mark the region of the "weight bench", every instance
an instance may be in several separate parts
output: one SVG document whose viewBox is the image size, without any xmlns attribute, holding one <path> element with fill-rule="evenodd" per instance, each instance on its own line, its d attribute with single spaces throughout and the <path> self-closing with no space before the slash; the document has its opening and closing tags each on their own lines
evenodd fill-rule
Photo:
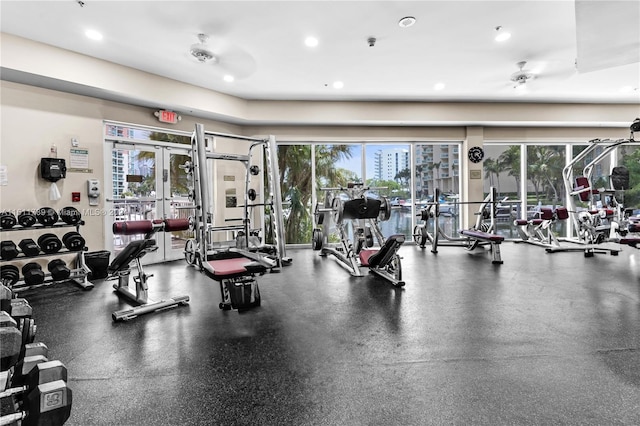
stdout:
<svg viewBox="0 0 640 426">
<path fill-rule="evenodd" d="M 112 313 L 112 319 L 115 321 L 132 319 L 140 315 L 180 305 L 187 305 L 189 301 L 189 296 L 179 296 L 159 301 L 153 301 L 148 298 L 148 279 L 154 275 L 144 273 L 140 259 L 148 253 L 158 250 L 155 240 L 151 238 L 156 232 L 163 231 L 169 232 L 189 229 L 189 219 L 166 219 L 153 221 L 146 220 L 117 222 L 113 224 L 113 233 L 117 235 L 126 235 L 145 234 L 144 239 L 130 242 L 115 258 L 108 267 L 109 279 L 118 279 L 118 283 L 113 285 L 117 294 L 124 297 L 131 303 L 138 306 Z M 129 287 L 129 281 L 132 263 L 137 265 L 137 276 L 132 277 L 136 285 L 135 292 Z"/>
<path fill-rule="evenodd" d="M 400 263 L 397 259 L 397 252 L 399 248 L 405 241 L 405 235 L 399 234 L 389 236 L 383 245 L 380 249 L 363 249 L 358 254 L 361 266 L 369 267 L 370 271 L 388 280 L 396 287 L 402 287 L 406 283 L 400 279 Z"/>
<path fill-rule="evenodd" d="M 464 236 L 470 239 L 471 243 L 468 248 L 471 250 L 477 248 L 478 242 L 489 243 L 492 254 L 492 264 L 502 264 L 500 249 L 500 244 L 504 241 L 504 237 L 499 235 L 489 233 L 477 230 L 470 229 L 468 230 L 460 230 L 459 233 Z"/>
<path fill-rule="evenodd" d="M 638 237 L 627 237 L 625 238 L 621 238 L 619 241 L 620 244 L 627 245 L 635 248 L 640 249 L 640 238 Z"/>
<path fill-rule="evenodd" d="M 265 258 L 261 258 L 241 250 L 231 248 L 224 251 L 216 252 L 211 259 L 202 264 L 203 269 L 208 276 L 219 282 L 222 301 L 219 305 L 220 309 L 227 310 L 236 309 L 240 311 L 261 305 L 261 298 L 257 282 L 256 275 L 262 275 L 272 268 L 276 266 L 275 262 L 271 263 Z"/>
</svg>

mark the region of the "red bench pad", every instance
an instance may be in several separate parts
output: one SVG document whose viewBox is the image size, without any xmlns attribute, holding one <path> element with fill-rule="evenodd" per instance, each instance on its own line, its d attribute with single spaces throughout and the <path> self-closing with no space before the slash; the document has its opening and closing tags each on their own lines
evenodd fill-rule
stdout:
<svg viewBox="0 0 640 426">
<path fill-rule="evenodd" d="M 359 258 L 362 266 L 369 266 L 369 258 L 373 255 L 375 254 L 380 250 L 376 249 L 365 249 L 359 252 Z"/>
<path fill-rule="evenodd" d="M 213 270 L 213 275 L 218 276 L 225 276 L 244 273 L 247 272 L 246 265 L 252 262 L 251 260 L 244 257 L 235 258 L 207 261 Z"/>
</svg>

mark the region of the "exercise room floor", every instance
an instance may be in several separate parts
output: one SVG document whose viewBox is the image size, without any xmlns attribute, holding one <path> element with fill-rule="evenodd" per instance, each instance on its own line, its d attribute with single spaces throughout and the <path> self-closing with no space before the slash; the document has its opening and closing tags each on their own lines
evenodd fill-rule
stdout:
<svg viewBox="0 0 640 426">
<path fill-rule="evenodd" d="M 441 247 L 437 255 L 408 243 L 400 249 L 405 287 L 399 290 L 374 275 L 354 279 L 331 258 L 323 258 L 310 249 L 288 250 L 294 264 L 259 278 L 263 306 L 244 313 L 219 310 L 219 285 L 182 261 L 144 268 L 150 274 L 150 296 L 157 299 L 188 293 L 191 305 L 142 316 L 125 323 L 112 323 L 111 312 L 127 307 L 113 292 L 112 281 L 97 281 L 90 292 L 66 283 L 21 293 L 32 304 L 38 329 L 36 339 L 49 345 L 51 356 L 67 365 L 74 403 L 68 425 L 602 425 L 640 425 L 640 250 L 627 248 L 618 256 L 600 254 L 588 259 L 580 253 L 547 254 L 543 248 L 506 242 L 502 247 L 503 265 L 492 265 L 487 251 L 468 252 L 461 247 Z"/>
</svg>

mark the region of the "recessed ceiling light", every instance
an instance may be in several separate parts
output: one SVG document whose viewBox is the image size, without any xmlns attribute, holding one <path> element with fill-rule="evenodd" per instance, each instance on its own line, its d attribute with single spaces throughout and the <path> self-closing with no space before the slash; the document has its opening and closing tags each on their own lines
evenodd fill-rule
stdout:
<svg viewBox="0 0 640 426">
<path fill-rule="evenodd" d="M 499 42 L 502 42 L 507 40 L 511 37 L 511 33 L 507 32 L 502 26 L 498 26 L 495 28 L 496 32 L 495 40 Z"/>
<path fill-rule="evenodd" d="M 410 27 L 414 25 L 416 21 L 416 18 L 411 16 L 406 16 L 408 17 L 403 17 L 398 23 L 399 26 L 403 28 L 405 28 Z"/>
<path fill-rule="evenodd" d="M 319 42 L 317 38 L 313 37 L 310 36 L 305 39 L 305 45 L 309 47 L 315 47 L 317 46 Z"/>
<path fill-rule="evenodd" d="M 437 91 L 443 90 L 445 88 L 445 84 L 441 82 L 439 82 L 434 85 L 433 89 Z"/>
<path fill-rule="evenodd" d="M 344 87 L 344 83 L 341 81 L 335 81 L 333 84 L 333 88 L 338 89 L 342 89 Z"/>
<path fill-rule="evenodd" d="M 103 39 L 103 35 L 99 32 L 95 30 L 91 29 L 89 29 L 85 31 L 85 35 L 90 39 L 97 41 L 99 41 Z"/>
<path fill-rule="evenodd" d="M 232 82 L 236 79 L 231 75 L 226 75 L 223 77 L 224 81 L 228 82 Z"/>
</svg>

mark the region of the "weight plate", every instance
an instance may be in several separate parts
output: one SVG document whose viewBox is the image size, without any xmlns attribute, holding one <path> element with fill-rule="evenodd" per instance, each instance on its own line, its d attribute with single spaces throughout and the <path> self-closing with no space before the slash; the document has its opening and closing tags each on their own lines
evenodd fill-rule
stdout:
<svg viewBox="0 0 640 426">
<path fill-rule="evenodd" d="M 312 240 L 312 249 L 315 250 L 321 250 L 323 245 L 323 233 L 321 229 L 317 228 L 316 227 L 313 231 Z"/>
<path fill-rule="evenodd" d="M 58 220 L 58 214 L 53 208 L 49 207 L 44 207 L 37 210 L 35 214 L 36 218 L 37 218 L 38 222 L 45 226 L 50 226 L 55 224 Z"/>
<path fill-rule="evenodd" d="M 380 221 L 385 221 L 389 220 L 391 212 L 391 206 L 389 201 L 387 197 L 381 197 L 381 201 L 380 212 L 378 216 Z"/>
<path fill-rule="evenodd" d="M 28 212 L 21 212 L 18 217 L 18 224 L 26 228 L 30 227 L 37 223 L 37 219 L 35 215 L 31 212 L 26 211 Z"/>
</svg>

